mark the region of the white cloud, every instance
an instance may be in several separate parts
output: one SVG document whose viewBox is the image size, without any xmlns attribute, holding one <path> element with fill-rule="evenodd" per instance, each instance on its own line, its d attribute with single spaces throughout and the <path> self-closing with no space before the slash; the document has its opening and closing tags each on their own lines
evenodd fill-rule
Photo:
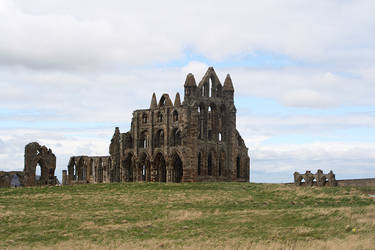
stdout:
<svg viewBox="0 0 375 250">
<path fill-rule="evenodd" d="M 222 1 L 191 1 L 186 6 L 174 1 L 160 1 L 156 2 L 142 1 L 133 2 L 119 1 L 110 1 L 105 4 L 101 1 L 80 1 L 80 5 L 73 1 L 35 1 L 31 4 L 26 1 L 17 1 L 1 0 L 0 31 L 2 35 L 2 41 L 0 45 L 1 63 L 6 64 L 20 64 L 30 67 L 75 68 L 81 69 L 125 63 L 133 65 L 168 61 L 182 57 L 185 49 L 191 49 L 213 59 L 223 59 L 233 56 L 238 56 L 256 51 L 270 51 L 309 63 L 334 65 L 349 69 L 354 67 L 374 65 L 375 46 L 373 29 L 375 25 L 372 11 L 375 7 L 373 1 L 315 1 L 313 5 L 307 2 L 285 1 L 236 1 L 232 2 Z"/>
<path fill-rule="evenodd" d="M 334 101 L 327 97 L 315 91 L 307 89 L 300 89 L 298 90 L 293 90 L 289 92 L 288 92 L 283 96 L 281 98 L 282 103 L 286 106 L 305 107 L 313 107 L 317 108 L 319 107 L 323 108 L 332 106 L 334 102 Z"/>
<path fill-rule="evenodd" d="M 320 69 L 303 67 L 286 67 L 279 69 L 260 69 L 238 68 L 227 68 L 226 71 L 231 73 L 236 93 L 238 93 L 242 96 L 256 96 L 274 99 L 286 106 L 300 107 L 323 108 L 347 105 L 375 105 L 375 101 L 373 95 L 375 92 L 375 86 L 373 82 L 375 74 L 375 68 L 370 68 L 354 70 L 350 72 L 354 76 L 344 76 Z M 223 77 L 225 74 L 219 74 Z"/>
</svg>

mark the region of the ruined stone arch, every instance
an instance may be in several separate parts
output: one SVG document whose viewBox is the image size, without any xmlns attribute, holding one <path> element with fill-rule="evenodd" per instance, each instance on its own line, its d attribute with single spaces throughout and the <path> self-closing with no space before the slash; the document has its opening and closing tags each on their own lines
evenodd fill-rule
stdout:
<svg viewBox="0 0 375 250">
<path fill-rule="evenodd" d="M 173 110 L 172 115 L 172 121 L 174 122 L 178 122 L 179 120 L 179 112 L 177 110 Z"/>
<path fill-rule="evenodd" d="M 160 182 L 166 182 L 166 161 L 164 156 L 162 152 L 158 151 L 159 152 L 156 152 L 153 162 L 155 173 L 156 171 L 155 177 L 155 181 Z"/>
<path fill-rule="evenodd" d="M 138 159 L 137 166 L 138 166 L 136 172 L 136 179 L 139 181 L 151 181 L 151 159 L 149 155 L 146 151 L 143 151 L 140 155 Z"/>
<path fill-rule="evenodd" d="M 136 172 L 135 161 L 135 157 L 133 152 L 128 152 L 124 158 L 122 164 L 122 179 L 125 181 L 130 182 L 134 181 L 134 173 Z"/>
<path fill-rule="evenodd" d="M 149 144 L 148 140 L 149 138 L 148 132 L 147 130 L 143 130 L 140 135 L 139 138 L 139 148 L 147 148 Z"/>
<path fill-rule="evenodd" d="M 163 94 L 160 99 L 158 106 L 160 107 L 169 106 L 169 107 L 173 106 L 172 102 L 168 94 Z"/>
<path fill-rule="evenodd" d="M 97 177 L 97 182 L 99 183 L 103 183 L 104 181 L 104 164 L 102 158 L 99 158 L 99 162 L 97 172 L 98 170 Z"/>
<path fill-rule="evenodd" d="M 54 173 L 56 166 L 56 158 L 51 149 L 48 149 L 47 147 L 39 145 L 37 142 L 33 142 L 26 145 L 25 149 L 24 182 L 26 186 L 43 185 L 51 184 L 52 185 L 56 184 L 56 176 L 55 178 Z M 41 173 L 40 179 L 37 182 L 35 176 L 36 174 L 36 170 L 38 163 L 40 167 Z"/>
<path fill-rule="evenodd" d="M 162 123 L 164 118 L 163 116 L 163 112 L 159 111 L 156 113 L 156 121 L 160 123 Z"/>
<path fill-rule="evenodd" d="M 176 182 L 178 183 L 182 181 L 183 177 L 183 161 L 182 154 L 178 153 L 177 149 L 176 151 L 175 149 L 169 158 L 171 162 L 171 180 L 172 182 Z"/>
<path fill-rule="evenodd" d="M 80 181 L 84 179 L 84 161 L 83 157 L 80 157 L 77 165 L 76 166 L 76 180 L 79 180 Z"/>
<path fill-rule="evenodd" d="M 147 123 L 148 121 L 148 115 L 145 113 L 143 113 L 142 116 L 142 121 L 143 123 Z"/>
<path fill-rule="evenodd" d="M 94 172 L 95 174 L 94 161 L 91 157 L 90 159 L 88 167 L 89 165 L 89 177 L 92 177 L 93 175 Z"/>
</svg>

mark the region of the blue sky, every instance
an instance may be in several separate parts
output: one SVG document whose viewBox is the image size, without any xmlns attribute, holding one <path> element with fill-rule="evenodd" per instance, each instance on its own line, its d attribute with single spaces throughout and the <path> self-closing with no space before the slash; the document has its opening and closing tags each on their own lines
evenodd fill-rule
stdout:
<svg viewBox="0 0 375 250">
<path fill-rule="evenodd" d="M 128 131 L 133 109 L 148 108 L 153 91 L 159 97 L 164 93 L 169 93 L 173 100 L 176 92 L 183 93 L 183 84 L 187 73 L 193 73 L 198 82 L 209 66 L 213 66 L 222 82 L 227 73 L 231 74 L 235 89 L 235 102 L 237 109 L 237 126 L 248 147 L 251 160 L 251 182 L 290 182 L 294 171 L 316 170 L 320 168 L 326 171 L 333 170 L 339 179 L 375 177 L 375 34 L 374 1 L 366 1 L 278 1 L 191 1 L 188 6 L 171 0 L 152 3 L 145 1 L 130 2 L 113 0 L 109 1 L 84 0 L 78 5 L 75 1 L 40 0 L 31 2 L 20 0 L 0 0 L 0 89 L 0 170 L 23 170 L 23 146 L 31 141 L 37 141 L 52 148 L 57 157 L 57 174 L 59 178 L 71 155 L 107 155 L 109 142 L 116 125 L 123 132 Z"/>
</svg>

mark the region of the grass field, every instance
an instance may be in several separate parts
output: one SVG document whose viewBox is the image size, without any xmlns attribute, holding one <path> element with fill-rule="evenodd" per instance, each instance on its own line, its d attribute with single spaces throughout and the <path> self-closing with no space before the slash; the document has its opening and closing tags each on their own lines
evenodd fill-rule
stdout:
<svg viewBox="0 0 375 250">
<path fill-rule="evenodd" d="M 8 189 L 0 189 L 0 248 L 55 248 L 59 249 L 80 248 L 182 248 L 203 249 L 218 248 L 231 249 L 236 248 L 267 249 L 375 249 L 375 200 L 368 197 L 368 193 L 375 193 L 375 188 L 354 188 L 346 187 L 324 188 L 298 188 L 292 185 L 235 183 L 200 183 L 178 184 L 148 183 L 122 183 L 112 184 L 82 185 L 58 187 L 43 187 Z"/>
</svg>

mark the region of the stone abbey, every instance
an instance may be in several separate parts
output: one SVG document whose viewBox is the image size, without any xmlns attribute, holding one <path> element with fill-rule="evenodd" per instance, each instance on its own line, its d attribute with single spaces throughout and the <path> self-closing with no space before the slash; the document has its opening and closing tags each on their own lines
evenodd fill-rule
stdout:
<svg viewBox="0 0 375 250">
<path fill-rule="evenodd" d="M 248 149 L 236 128 L 236 109 L 234 103 L 234 90 L 231 78 L 228 73 L 222 85 L 212 67 L 209 67 L 202 80 L 197 85 L 193 74 L 188 73 L 184 86 L 184 99 L 182 103 L 178 92 L 173 103 L 168 94 L 163 94 L 158 103 L 154 92 L 152 96 L 151 104 L 148 109 L 140 109 L 133 112 L 130 131 L 122 133 L 116 128 L 109 147 L 109 156 L 72 156 L 68 164 L 68 171 L 64 170 L 62 184 L 87 183 L 127 182 L 140 181 L 165 182 L 232 181 L 249 181 L 250 159 L 248 155 Z"/>
</svg>

